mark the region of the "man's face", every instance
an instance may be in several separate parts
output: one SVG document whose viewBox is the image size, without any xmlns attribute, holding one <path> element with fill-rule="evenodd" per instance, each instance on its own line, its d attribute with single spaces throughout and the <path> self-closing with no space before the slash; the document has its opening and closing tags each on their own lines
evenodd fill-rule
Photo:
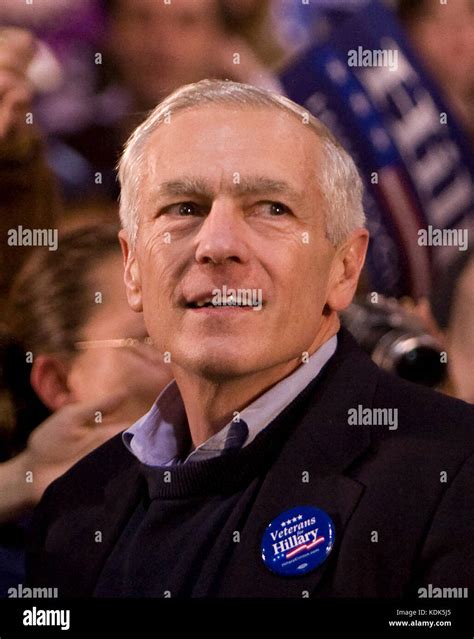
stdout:
<svg viewBox="0 0 474 639">
<path fill-rule="evenodd" d="M 207 106 L 200 109 L 178 113 L 154 132 L 146 145 L 146 176 L 142 186 L 139 229 L 136 247 L 128 259 L 128 270 L 137 285 L 137 292 L 129 298 L 136 311 L 143 309 L 147 330 L 162 352 L 168 351 L 174 364 L 207 378 L 224 378 L 256 373 L 301 357 L 303 352 L 311 350 L 322 324 L 323 310 L 334 281 L 333 268 L 335 250 L 325 236 L 323 200 L 315 179 L 322 166 L 320 142 L 316 135 L 296 118 L 274 109 L 235 109 L 219 106 Z M 257 300 L 261 291 L 262 306 L 259 311 L 249 307 L 196 307 L 224 288 L 257 291 L 252 299 Z"/>
</svg>

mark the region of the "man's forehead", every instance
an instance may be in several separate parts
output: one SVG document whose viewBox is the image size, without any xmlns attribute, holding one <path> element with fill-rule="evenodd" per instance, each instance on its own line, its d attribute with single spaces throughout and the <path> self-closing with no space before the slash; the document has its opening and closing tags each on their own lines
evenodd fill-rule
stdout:
<svg viewBox="0 0 474 639">
<path fill-rule="evenodd" d="M 301 164 L 305 163 L 308 170 L 324 161 L 323 145 L 319 136 L 313 127 L 302 123 L 297 114 L 289 113 L 272 106 L 239 106 L 224 104 L 207 104 L 196 108 L 185 108 L 171 114 L 168 121 L 164 113 L 163 119 L 148 136 L 142 151 L 148 173 L 162 172 L 163 165 L 179 165 L 185 173 L 188 166 L 197 161 L 204 164 L 206 160 L 228 165 L 233 163 L 235 173 L 240 173 L 245 165 L 260 174 L 265 166 L 279 166 L 280 171 L 289 173 L 301 170 Z"/>
<path fill-rule="evenodd" d="M 207 141 L 209 135 L 218 134 L 231 137 L 236 135 L 259 143 L 263 140 L 281 147 L 291 145 L 294 151 L 298 151 L 297 143 L 304 139 L 313 150 L 321 149 L 321 140 L 315 128 L 305 121 L 304 116 L 276 105 L 252 103 L 247 104 L 227 102 L 208 102 L 203 104 L 182 106 L 176 108 L 172 106 L 160 115 L 160 121 L 150 134 L 147 145 L 147 151 L 159 150 L 160 142 L 165 137 L 174 143 L 178 141 L 187 144 L 197 141 Z"/>
</svg>

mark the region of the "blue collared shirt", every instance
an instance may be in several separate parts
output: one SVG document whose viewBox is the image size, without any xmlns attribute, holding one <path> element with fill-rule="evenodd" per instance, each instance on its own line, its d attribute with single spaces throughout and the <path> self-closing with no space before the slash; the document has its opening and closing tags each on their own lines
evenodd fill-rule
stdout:
<svg viewBox="0 0 474 639">
<path fill-rule="evenodd" d="M 200 461 L 221 455 L 233 442 L 238 441 L 240 446 L 246 446 L 290 404 L 297 396 L 318 374 L 335 352 L 337 345 L 337 336 L 333 336 L 291 374 L 276 384 L 244 409 L 223 428 L 188 454 L 183 462 L 182 458 L 190 440 L 185 410 L 179 390 L 174 380 L 167 385 L 149 411 L 122 434 L 124 444 L 142 463 L 152 466 L 167 466 L 179 463 Z M 245 428 L 243 441 L 241 436 L 243 424 Z"/>
</svg>

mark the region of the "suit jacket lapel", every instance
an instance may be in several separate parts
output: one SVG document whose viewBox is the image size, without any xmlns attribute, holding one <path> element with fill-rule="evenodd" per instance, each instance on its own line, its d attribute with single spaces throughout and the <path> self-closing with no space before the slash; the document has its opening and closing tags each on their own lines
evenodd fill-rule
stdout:
<svg viewBox="0 0 474 639">
<path fill-rule="evenodd" d="M 335 360 L 315 384 L 302 419 L 294 424 L 293 432 L 269 472 L 265 475 L 251 514 L 243 524 L 240 542 L 231 561 L 220 596 L 273 597 L 299 597 L 318 592 L 324 575 L 335 563 L 344 530 L 364 491 L 364 486 L 344 473 L 352 463 L 370 448 L 370 434 L 368 429 L 348 424 L 348 410 L 360 403 L 367 407 L 371 406 L 376 384 L 378 370 L 362 352 L 358 351 L 349 358 Z M 286 510 L 302 505 L 313 506 L 328 513 L 335 525 L 335 543 L 329 558 L 313 571 L 299 577 L 285 577 L 273 573 L 263 564 L 260 547 L 265 528 L 273 519 Z"/>
</svg>

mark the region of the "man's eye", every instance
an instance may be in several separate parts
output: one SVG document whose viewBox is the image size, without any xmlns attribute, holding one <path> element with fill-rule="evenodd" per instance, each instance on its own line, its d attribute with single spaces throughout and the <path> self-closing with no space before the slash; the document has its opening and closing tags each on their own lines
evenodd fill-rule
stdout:
<svg viewBox="0 0 474 639">
<path fill-rule="evenodd" d="M 166 213 L 183 217 L 190 216 L 199 216 L 203 215 L 204 211 L 204 207 L 194 202 L 183 202 L 168 206 L 164 212 Z"/>
<path fill-rule="evenodd" d="M 199 210 L 200 210 L 198 206 L 194 203 L 190 202 L 186 202 L 178 205 L 177 210 L 178 214 L 182 216 L 190 216 L 198 214 Z"/>
<path fill-rule="evenodd" d="M 290 209 L 285 205 L 279 202 L 274 202 L 268 201 L 270 202 L 264 202 L 260 203 L 260 206 L 264 207 L 265 211 L 269 213 L 272 216 L 282 216 L 291 213 Z"/>
</svg>

